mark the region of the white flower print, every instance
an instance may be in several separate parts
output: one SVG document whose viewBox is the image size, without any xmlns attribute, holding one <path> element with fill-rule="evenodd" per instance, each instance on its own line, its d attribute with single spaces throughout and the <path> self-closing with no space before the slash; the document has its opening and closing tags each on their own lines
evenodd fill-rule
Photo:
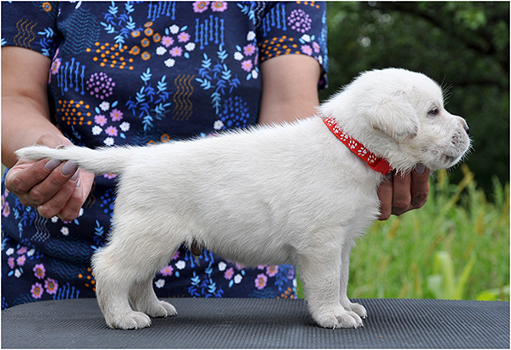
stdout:
<svg viewBox="0 0 511 350">
<path fill-rule="evenodd" d="M 51 218 L 51 222 L 53 223 L 57 223 L 59 218 L 56 216 L 55 216 Z"/>
<path fill-rule="evenodd" d="M 188 51 L 193 51 L 195 48 L 196 44 L 192 42 L 189 43 L 185 45 L 185 49 Z"/>
<path fill-rule="evenodd" d="M 252 73 L 252 77 L 253 79 L 257 79 L 258 77 L 258 72 L 255 70 L 253 70 Z"/>
<path fill-rule="evenodd" d="M 253 31 L 249 31 L 247 35 L 247 40 L 250 41 L 254 40 L 256 36 L 254 32 Z"/>
<path fill-rule="evenodd" d="M 93 127 L 92 130 L 92 134 L 97 136 L 98 135 L 102 132 L 102 128 L 99 126 L 97 125 Z"/>
<path fill-rule="evenodd" d="M 119 127 L 123 132 L 127 132 L 130 128 L 130 123 L 128 122 L 123 122 Z"/>
<path fill-rule="evenodd" d="M 27 252 L 27 256 L 30 257 L 34 255 L 35 253 L 35 249 L 31 249 L 31 250 Z"/>
<path fill-rule="evenodd" d="M 13 254 L 14 253 L 14 249 L 13 248 L 9 248 L 6 252 L 7 257 L 8 256 Z"/>
<path fill-rule="evenodd" d="M 105 101 L 104 101 L 98 106 L 102 109 L 100 110 L 107 111 L 110 107 L 110 106 L 109 102 Z"/>
<path fill-rule="evenodd" d="M 112 146 L 114 143 L 114 139 L 111 137 L 109 137 L 104 140 L 104 144 L 107 146 Z"/>
<path fill-rule="evenodd" d="M 61 229 L 61 233 L 65 236 L 68 236 L 69 235 L 69 231 L 68 227 L 62 227 Z"/>
<path fill-rule="evenodd" d="M 169 29 L 172 34 L 176 34 L 178 33 L 180 28 L 178 27 L 180 26 L 175 25 L 171 25 L 173 26 L 169 27 Z"/>
<path fill-rule="evenodd" d="M 175 265 L 177 269 L 181 270 L 185 268 L 186 266 L 186 265 L 185 261 L 181 260 L 179 261 L 178 261 Z"/>
<path fill-rule="evenodd" d="M 221 130 L 224 125 L 222 121 L 221 120 L 217 120 L 214 124 L 214 129 L 217 130 Z"/>
<path fill-rule="evenodd" d="M 218 266 L 219 271 L 225 271 L 225 270 L 227 266 L 227 264 L 225 262 L 221 261 L 218 265 Z"/>
<path fill-rule="evenodd" d="M 22 273 L 18 270 L 20 269 L 16 269 L 14 275 L 14 276 L 18 278 L 21 277 Z"/>
<path fill-rule="evenodd" d="M 234 59 L 238 61 L 242 60 L 243 58 L 243 56 L 241 52 L 238 51 L 234 53 Z"/>
<path fill-rule="evenodd" d="M 171 58 L 170 58 L 165 61 L 164 62 L 167 67 L 169 67 L 169 68 L 174 66 L 175 64 L 175 60 Z"/>
<path fill-rule="evenodd" d="M 238 284 L 242 281 L 243 277 L 239 274 L 238 274 L 234 276 L 234 281 L 237 285 Z"/>
<path fill-rule="evenodd" d="M 311 40 L 310 36 L 307 34 L 305 34 L 300 38 L 306 42 L 310 42 Z"/>
<path fill-rule="evenodd" d="M 164 279 L 160 279 L 155 282 L 155 286 L 158 288 L 160 288 L 164 287 L 165 284 L 165 280 Z"/>
<path fill-rule="evenodd" d="M 156 54 L 158 55 L 162 55 L 166 53 L 168 51 L 162 46 L 158 47 L 156 50 Z"/>
</svg>

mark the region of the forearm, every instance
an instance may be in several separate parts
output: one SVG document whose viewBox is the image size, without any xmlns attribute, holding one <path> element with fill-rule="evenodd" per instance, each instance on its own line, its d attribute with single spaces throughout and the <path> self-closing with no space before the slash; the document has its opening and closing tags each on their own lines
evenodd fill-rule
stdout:
<svg viewBox="0 0 511 350">
<path fill-rule="evenodd" d="M 1 112 L 2 122 L 2 163 L 10 168 L 15 164 L 17 160 L 14 151 L 22 147 L 32 145 L 43 135 L 47 133 L 61 134 L 59 130 L 51 123 L 47 91 L 48 74 L 51 60 L 37 52 L 17 47 L 8 46 L 1 49 L 2 58 L 2 108 Z"/>
<path fill-rule="evenodd" d="M 50 122 L 49 117 L 31 102 L 28 98 L 7 96 L 2 98 L 2 146 L 1 161 L 6 167 L 11 168 L 17 161 L 14 151 L 23 147 L 32 145 L 43 135 L 48 133 L 61 134 L 57 127 Z"/>
</svg>

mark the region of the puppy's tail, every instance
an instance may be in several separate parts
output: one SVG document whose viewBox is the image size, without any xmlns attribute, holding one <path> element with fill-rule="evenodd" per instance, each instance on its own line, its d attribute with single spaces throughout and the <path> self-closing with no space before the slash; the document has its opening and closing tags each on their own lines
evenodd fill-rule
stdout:
<svg viewBox="0 0 511 350">
<path fill-rule="evenodd" d="M 101 148 L 95 150 L 83 147 L 79 147 L 73 146 L 54 149 L 43 146 L 36 145 L 20 149 L 15 152 L 19 159 L 36 160 L 47 158 L 56 159 L 62 161 L 72 160 L 77 162 L 78 166 L 86 170 L 99 174 L 111 173 L 116 174 L 122 174 L 124 170 L 129 164 L 133 162 L 134 152 L 135 147 Z"/>
</svg>

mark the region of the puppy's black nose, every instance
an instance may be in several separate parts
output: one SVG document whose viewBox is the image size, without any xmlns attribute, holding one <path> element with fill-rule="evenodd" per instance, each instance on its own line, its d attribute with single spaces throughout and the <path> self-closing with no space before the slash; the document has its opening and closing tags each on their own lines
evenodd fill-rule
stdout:
<svg viewBox="0 0 511 350">
<path fill-rule="evenodd" d="M 470 129 L 468 125 L 469 124 L 465 124 L 464 128 L 468 136 L 469 134 L 470 136 Z"/>
</svg>

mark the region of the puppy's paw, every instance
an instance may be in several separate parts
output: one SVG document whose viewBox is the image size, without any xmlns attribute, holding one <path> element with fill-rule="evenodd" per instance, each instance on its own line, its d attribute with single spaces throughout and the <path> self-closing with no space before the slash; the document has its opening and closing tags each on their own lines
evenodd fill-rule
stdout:
<svg viewBox="0 0 511 350">
<path fill-rule="evenodd" d="M 367 312 L 364 306 L 361 305 L 357 303 L 351 303 L 351 302 L 347 305 L 343 305 L 346 311 L 351 311 L 355 313 L 359 316 L 364 319 L 367 317 Z"/>
<path fill-rule="evenodd" d="M 151 317 L 168 317 L 177 315 L 177 312 L 173 305 L 167 302 L 163 301 L 159 301 L 154 303 L 153 303 L 150 308 L 146 310 L 146 314 L 147 314 Z"/>
<path fill-rule="evenodd" d="M 149 316 L 141 312 L 132 311 L 128 313 L 120 315 L 116 315 L 108 317 L 105 317 L 107 323 L 110 328 L 121 329 L 137 329 L 142 328 L 149 327 L 151 323 Z"/>
<path fill-rule="evenodd" d="M 344 309 L 341 310 L 336 307 L 336 311 L 326 312 L 319 315 L 315 317 L 317 323 L 321 326 L 325 328 L 356 328 L 363 325 L 362 319 L 354 312 L 344 310 Z"/>
</svg>

